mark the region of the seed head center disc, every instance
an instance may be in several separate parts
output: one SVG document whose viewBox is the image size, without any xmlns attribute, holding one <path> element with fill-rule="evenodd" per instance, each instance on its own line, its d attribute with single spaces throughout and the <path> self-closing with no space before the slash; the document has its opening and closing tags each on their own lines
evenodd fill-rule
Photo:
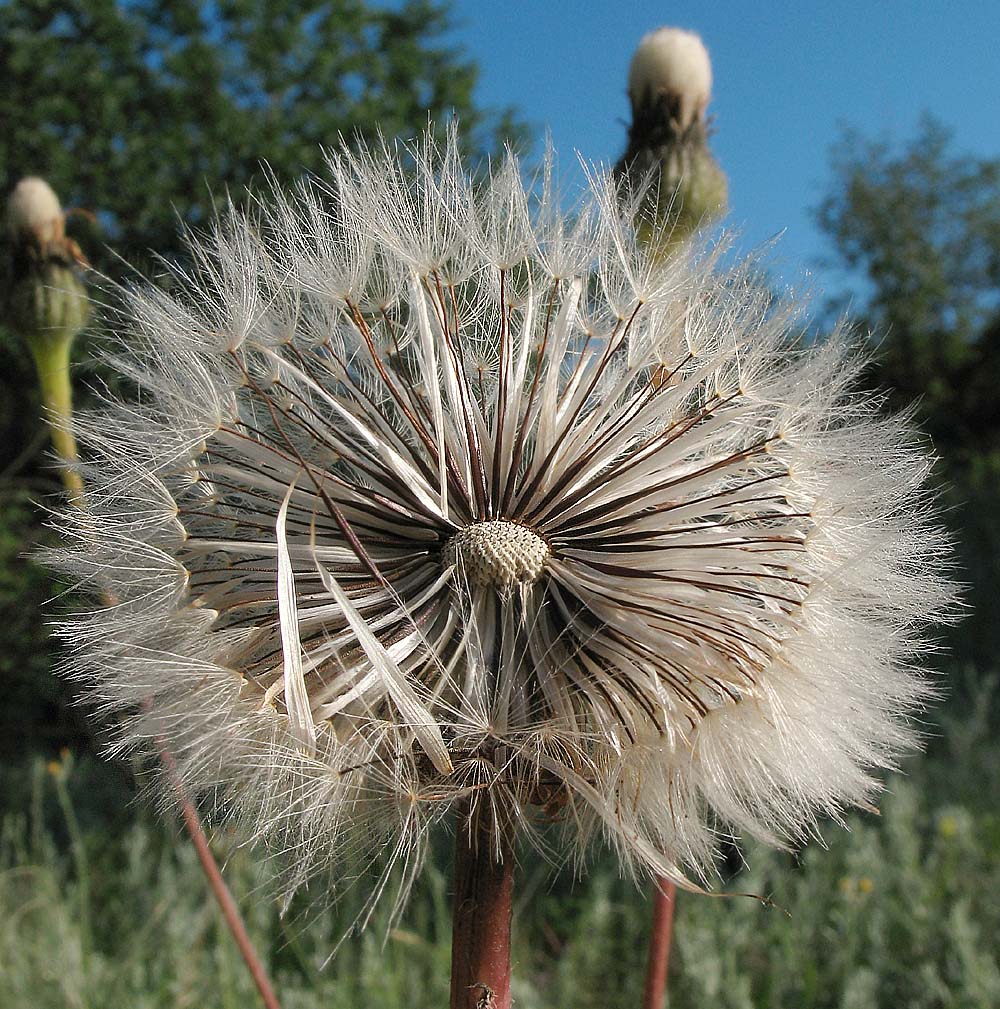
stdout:
<svg viewBox="0 0 1000 1009">
<path fill-rule="evenodd" d="M 472 587 L 496 587 L 507 591 L 518 583 L 532 583 L 539 577 L 551 550 L 540 536 L 527 527 L 511 521 L 496 520 L 474 523 L 459 531 L 447 543 L 444 550 L 444 560 L 447 565 L 457 565 Z"/>
</svg>

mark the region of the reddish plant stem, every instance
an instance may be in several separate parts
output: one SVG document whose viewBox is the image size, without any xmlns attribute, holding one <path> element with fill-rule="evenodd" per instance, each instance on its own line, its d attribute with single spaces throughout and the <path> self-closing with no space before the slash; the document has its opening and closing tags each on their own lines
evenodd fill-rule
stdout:
<svg viewBox="0 0 1000 1009">
<path fill-rule="evenodd" d="M 282 1009 L 263 964 L 252 943 L 237 905 L 223 878 L 210 846 L 199 816 L 192 802 L 188 797 L 176 772 L 176 762 L 172 754 L 161 742 L 159 755 L 179 802 L 182 818 L 212 892 L 220 908 L 225 921 L 237 945 L 266 1009 Z"/>
<path fill-rule="evenodd" d="M 210 887 L 262 999 L 265 1009 L 282 1009 L 262 963 L 251 941 L 238 908 L 225 882 L 212 852 L 196 809 L 187 794 L 177 772 L 175 758 L 162 740 L 158 740 L 159 757 L 176 793 L 185 825 Z M 44 405 L 53 417 L 65 422 L 65 428 L 49 419 L 49 428 L 53 444 L 63 463 L 62 478 L 71 503 L 80 508 L 85 508 L 84 486 L 79 473 L 74 467 L 78 457 L 76 442 L 69 424 L 73 416 L 69 361 L 70 342 L 66 341 L 54 349 L 44 352 L 34 350 Z M 104 603 L 113 607 L 118 601 L 111 590 L 104 592 Z"/>
<path fill-rule="evenodd" d="M 514 863 L 513 852 L 508 848 L 497 853 L 492 835 L 485 829 L 477 813 L 466 807 L 459 817 L 455 849 L 451 995 L 450 1009 L 511 1009 L 511 981 L 510 949 Z"/>
<path fill-rule="evenodd" d="M 643 1001 L 643 1009 L 663 1009 L 666 991 L 676 890 L 675 884 L 662 877 L 656 877 L 654 893 L 653 920 L 649 942 L 649 953 Z"/>
</svg>

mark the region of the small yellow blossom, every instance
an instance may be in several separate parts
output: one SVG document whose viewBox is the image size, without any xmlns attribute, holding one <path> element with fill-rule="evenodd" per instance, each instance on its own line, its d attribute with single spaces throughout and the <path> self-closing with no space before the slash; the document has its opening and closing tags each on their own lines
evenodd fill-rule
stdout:
<svg viewBox="0 0 1000 1009">
<path fill-rule="evenodd" d="M 947 840 L 953 839 L 958 834 L 958 820 L 953 816 L 947 815 L 940 818 L 938 826 L 938 830 L 941 837 Z"/>
</svg>

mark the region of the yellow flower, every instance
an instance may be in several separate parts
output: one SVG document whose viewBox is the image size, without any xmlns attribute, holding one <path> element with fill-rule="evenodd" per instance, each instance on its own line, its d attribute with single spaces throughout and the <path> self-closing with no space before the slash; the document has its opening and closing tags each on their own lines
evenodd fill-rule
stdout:
<svg viewBox="0 0 1000 1009">
<path fill-rule="evenodd" d="M 946 815 L 939 819 L 938 830 L 941 837 L 948 840 L 952 839 L 958 834 L 958 821 L 954 816 Z"/>
</svg>

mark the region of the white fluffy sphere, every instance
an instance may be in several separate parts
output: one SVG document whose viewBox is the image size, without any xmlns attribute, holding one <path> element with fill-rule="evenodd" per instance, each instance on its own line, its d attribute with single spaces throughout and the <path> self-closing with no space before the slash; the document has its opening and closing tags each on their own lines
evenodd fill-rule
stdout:
<svg viewBox="0 0 1000 1009">
<path fill-rule="evenodd" d="M 709 55 L 700 37 L 695 33 L 672 27 L 662 27 L 642 37 L 631 62 L 628 79 L 628 91 L 634 107 L 640 105 L 648 95 L 667 94 L 679 98 L 681 126 L 685 128 L 697 118 L 703 117 L 711 96 L 712 74 Z"/>
</svg>

